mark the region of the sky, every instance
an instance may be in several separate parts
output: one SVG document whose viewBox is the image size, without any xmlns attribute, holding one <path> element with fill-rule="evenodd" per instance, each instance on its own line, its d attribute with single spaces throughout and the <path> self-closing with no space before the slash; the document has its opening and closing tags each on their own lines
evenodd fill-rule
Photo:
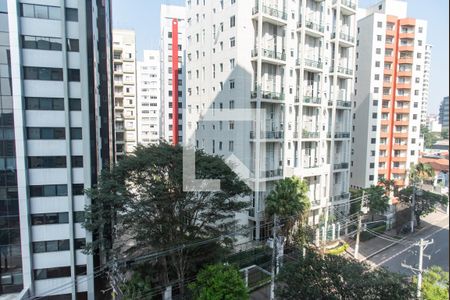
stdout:
<svg viewBox="0 0 450 300">
<path fill-rule="evenodd" d="M 431 74 L 429 92 L 429 103 L 428 112 L 434 114 L 438 113 L 439 106 L 442 98 L 449 95 L 449 0 L 407 0 L 408 6 L 408 16 L 419 19 L 423 19 L 428 21 L 428 33 L 427 43 L 432 44 Z M 128 29 L 133 29 L 136 33 L 137 58 L 141 60 L 144 49 L 159 49 L 159 22 L 160 4 L 179 5 L 184 5 L 185 0 L 113 0 L 113 28 Z M 367 7 L 377 2 L 376 0 L 359 0 L 359 7 Z M 243 1 L 253 1 L 251 0 L 240 0 Z"/>
</svg>

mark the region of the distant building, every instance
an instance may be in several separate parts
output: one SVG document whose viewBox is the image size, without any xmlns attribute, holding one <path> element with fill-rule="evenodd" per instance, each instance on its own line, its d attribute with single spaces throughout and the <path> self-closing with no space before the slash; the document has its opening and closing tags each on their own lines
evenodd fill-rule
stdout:
<svg viewBox="0 0 450 300">
<path fill-rule="evenodd" d="M 421 115 L 421 125 L 426 125 L 427 116 L 428 110 L 429 86 L 429 82 L 431 69 L 431 61 L 432 47 L 429 43 L 425 45 L 424 60 L 424 68 L 422 82 L 422 92 Z"/>
<path fill-rule="evenodd" d="M 428 115 L 426 119 L 426 123 L 425 124 L 429 131 L 431 132 L 435 132 L 440 133 L 442 129 L 442 125 L 439 122 L 439 117 L 436 115 Z"/>
<path fill-rule="evenodd" d="M 137 134 L 138 144 L 142 144 L 145 145 L 158 143 L 160 138 L 161 105 L 160 74 L 160 54 L 159 50 L 144 50 L 144 57 L 143 61 L 138 61 L 137 66 L 137 117 L 138 129 Z"/>
<path fill-rule="evenodd" d="M 439 111 L 439 122 L 442 126 L 442 129 L 449 129 L 449 96 L 445 97 L 444 97 L 441 103 Z"/>
</svg>

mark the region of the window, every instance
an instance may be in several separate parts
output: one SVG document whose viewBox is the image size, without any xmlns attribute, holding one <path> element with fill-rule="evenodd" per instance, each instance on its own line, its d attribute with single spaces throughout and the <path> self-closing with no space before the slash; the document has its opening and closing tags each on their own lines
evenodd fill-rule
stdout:
<svg viewBox="0 0 450 300">
<path fill-rule="evenodd" d="M 62 98 L 47 98 L 29 97 L 25 97 L 25 106 L 27 110 L 51 110 L 60 111 L 64 110 L 64 99 Z"/>
<path fill-rule="evenodd" d="M 73 140 L 81 140 L 82 138 L 82 129 L 80 128 L 70 128 L 70 133 L 72 141 Z"/>
<path fill-rule="evenodd" d="M 376 138 L 371 138 L 371 144 L 375 144 L 376 142 Z"/>
<path fill-rule="evenodd" d="M 234 141 L 229 141 L 229 150 L 230 152 L 234 151 Z"/>
<path fill-rule="evenodd" d="M 61 51 L 62 49 L 62 43 L 60 38 L 34 36 L 22 35 L 22 48 L 27 49 L 53 50 L 57 51 Z"/>
<path fill-rule="evenodd" d="M 381 48 L 376 48 L 376 54 L 381 54 Z"/>
<path fill-rule="evenodd" d="M 79 238 L 74 240 L 74 245 L 76 250 L 83 249 L 85 247 L 86 243 L 85 239 L 83 238 Z"/>
<path fill-rule="evenodd" d="M 378 106 L 378 100 L 373 100 L 373 106 Z"/>
<path fill-rule="evenodd" d="M 230 19 L 230 28 L 235 27 L 235 16 L 231 16 Z"/>
<path fill-rule="evenodd" d="M 235 108 L 235 105 L 234 100 L 230 100 L 229 103 L 229 109 L 231 110 Z"/>
<path fill-rule="evenodd" d="M 229 83 L 229 85 L 230 89 L 234 89 L 235 87 L 235 81 L 234 80 L 230 80 Z"/>
<path fill-rule="evenodd" d="M 74 8 L 65 8 L 66 21 L 70 21 L 77 22 L 78 20 L 78 10 Z"/>
<path fill-rule="evenodd" d="M 67 185 L 63 184 L 59 185 L 30 185 L 29 188 L 29 192 L 31 197 L 46 197 L 63 196 L 67 196 Z"/>
<path fill-rule="evenodd" d="M 418 33 L 422 33 L 423 31 L 423 27 L 418 27 Z"/>
<path fill-rule="evenodd" d="M 65 139 L 65 128 L 61 127 L 62 128 L 41 127 L 27 127 L 27 138 L 31 140 L 36 139 Z"/>
<path fill-rule="evenodd" d="M 379 88 L 378 87 L 374 87 L 374 93 L 379 93 Z"/>
<path fill-rule="evenodd" d="M 62 81 L 63 79 L 63 73 L 61 68 L 57 68 L 37 67 L 23 67 L 24 77 L 24 79 L 33 80 L 41 80 L 58 81 Z"/>
<path fill-rule="evenodd" d="M 414 95 L 417 95 L 415 96 L 419 95 L 419 90 L 415 90 L 414 93 Z"/>
<path fill-rule="evenodd" d="M 369 175 L 369 179 L 370 181 L 374 180 L 374 175 Z"/>
<path fill-rule="evenodd" d="M 369 166 L 369 168 L 373 169 L 374 167 L 374 163 L 370 163 Z"/>
<path fill-rule="evenodd" d="M 71 159 L 71 164 L 72 168 L 79 168 L 83 167 L 83 157 L 81 156 L 72 156 Z"/>
<path fill-rule="evenodd" d="M 67 51 L 72 52 L 79 52 L 79 40 L 77 39 L 67 39 Z"/>
<path fill-rule="evenodd" d="M 375 125 L 373 126 L 372 127 L 372 131 L 375 132 L 377 131 L 377 126 Z"/>
<path fill-rule="evenodd" d="M 375 63 L 375 67 L 380 67 L 380 61 L 376 61 Z"/>
<path fill-rule="evenodd" d="M 71 268 L 69 267 L 56 267 L 58 268 L 54 268 L 38 269 L 34 270 L 34 276 L 35 280 L 51 279 L 53 278 L 70 277 L 71 275 Z"/>
<path fill-rule="evenodd" d="M 60 11 L 60 7 L 42 5 L 38 5 L 28 4 L 22 3 L 20 8 L 21 14 L 22 17 L 26 17 L 44 19 L 48 19 L 57 20 L 61 19 Z"/>
<path fill-rule="evenodd" d="M 84 184 L 72 184 L 72 193 L 74 196 L 79 195 L 83 195 L 84 193 Z"/>
<path fill-rule="evenodd" d="M 372 149 L 371 154 L 372 157 L 375 156 L 375 150 L 374 152 Z"/>
<path fill-rule="evenodd" d="M 78 69 L 68 69 L 68 77 L 69 81 L 78 82 L 80 81 L 80 70 Z"/>
<path fill-rule="evenodd" d="M 74 98 L 70 98 L 69 101 L 69 110 L 72 111 L 81 111 L 81 99 Z"/>
<path fill-rule="evenodd" d="M 233 58 L 234 59 L 230 59 L 230 70 L 233 70 L 235 66 L 235 59 Z"/>
<path fill-rule="evenodd" d="M 234 130 L 234 121 L 229 121 L 229 130 Z"/>
<path fill-rule="evenodd" d="M 418 46 L 422 46 L 422 40 L 418 40 Z"/>
<path fill-rule="evenodd" d="M 74 223 L 81 223 L 85 221 L 85 216 L 84 211 L 77 211 L 73 212 L 73 217 Z"/>
<path fill-rule="evenodd" d="M 377 118 L 377 113 L 372 113 L 372 118 L 375 119 Z"/>
<path fill-rule="evenodd" d="M 230 38 L 230 47 L 235 47 L 235 37 L 231 37 L 233 38 Z"/>
<path fill-rule="evenodd" d="M 70 249 L 70 245 L 68 239 L 64 240 L 59 240 L 45 241 L 33 242 L 33 253 L 53 252 L 56 251 L 66 251 Z"/>
<path fill-rule="evenodd" d="M 68 213 L 66 212 L 62 212 L 60 213 L 54 213 L 36 214 L 32 214 L 31 217 L 32 225 L 42 225 L 61 224 L 66 224 L 69 222 L 68 219 Z"/>
<path fill-rule="evenodd" d="M 28 166 L 30 169 L 45 168 L 66 168 L 66 157 L 64 156 L 29 156 L 28 159 Z"/>
<path fill-rule="evenodd" d="M 379 74 L 375 74 L 374 78 L 375 80 L 379 80 L 380 76 Z"/>
<path fill-rule="evenodd" d="M 377 27 L 380 28 L 382 28 L 382 22 L 378 21 L 377 23 Z"/>
<path fill-rule="evenodd" d="M 382 36 L 381 35 L 377 35 L 377 41 L 381 41 L 382 40 Z"/>
</svg>

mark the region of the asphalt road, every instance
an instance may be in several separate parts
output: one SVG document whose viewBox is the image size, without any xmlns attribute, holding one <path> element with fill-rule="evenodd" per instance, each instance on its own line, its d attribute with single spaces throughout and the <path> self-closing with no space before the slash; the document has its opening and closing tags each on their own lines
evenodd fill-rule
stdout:
<svg viewBox="0 0 450 300">
<path fill-rule="evenodd" d="M 428 240 L 434 239 L 434 243 L 427 246 L 424 252 L 425 255 L 431 255 L 431 259 L 424 256 L 423 263 L 424 270 L 430 266 L 435 265 L 442 267 L 445 271 L 449 271 L 449 219 L 447 218 L 434 225 L 417 232 L 414 236 L 409 237 L 409 240 L 417 241 L 421 238 Z M 413 275 L 412 271 L 401 266 L 402 261 L 403 262 L 414 267 L 418 267 L 419 257 L 419 247 L 405 243 L 398 244 L 370 258 L 369 261 L 374 264 L 385 267 L 394 272 L 397 272 L 409 275 Z"/>
</svg>

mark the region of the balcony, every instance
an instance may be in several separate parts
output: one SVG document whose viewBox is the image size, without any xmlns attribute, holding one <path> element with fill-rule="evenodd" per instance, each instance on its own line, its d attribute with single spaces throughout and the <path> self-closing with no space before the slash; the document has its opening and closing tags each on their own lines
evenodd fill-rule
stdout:
<svg viewBox="0 0 450 300">
<path fill-rule="evenodd" d="M 339 66 L 335 66 L 333 63 L 330 68 L 330 72 L 337 72 L 339 76 L 339 74 L 341 74 L 345 76 L 345 77 L 349 77 L 353 76 L 353 70 L 343 67 Z"/>
<path fill-rule="evenodd" d="M 351 101 L 337 100 L 336 103 L 336 107 L 338 108 L 351 109 L 352 105 Z"/>
<path fill-rule="evenodd" d="M 283 64 L 285 64 L 286 59 L 286 55 L 284 51 L 283 52 L 279 52 L 272 50 L 262 48 L 260 53 L 259 54 L 258 49 L 254 49 L 251 54 L 252 58 L 256 58 L 260 55 L 264 62 L 278 64 L 278 65 Z"/>
<path fill-rule="evenodd" d="M 324 31 L 324 27 L 322 24 L 313 22 L 314 21 L 306 20 L 305 21 L 305 25 L 304 30 L 305 28 L 305 33 L 314 37 L 320 37 L 323 35 Z M 302 23 L 301 21 L 297 23 L 297 28 L 302 28 Z"/>
<path fill-rule="evenodd" d="M 355 43 L 355 39 L 354 37 L 347 34 L 341 32 L 340 34 L 339 32 L 339 38 L 341 42 L 343 42 L 341 46 L 346 47 L 351 47 Z M 331 36 L 331 39 L 335 39 L 336 37 L 336 32 L 333 32 Z"/>
<path fill-rule="evenodd" d="M 345 162 L 341 163 L 338 163 L 333 165 L 333 170 L 337 170 L 348 169 L 349 165 L 349 163 Z"/>
<path fill-rule="evenodd" d="M 304 61 L 304 68 L 314 72 L 321 71 L 322 71 L 323 65 L 323 64 L 320 58 L 318 59 L 320 60 L 315 60 L 307 58 L 305 58 Z M 301 64 L 301 60 L 299 59 L 297 59 L 297 64 L 298 66 Z"/>
<path fill-rule="evenodd" d="M 267 178 L 282 177 L 283 175 L 283 169 L 281 168 L 276 169 L 263 171 L 261 171 L 261 178 Z"/>
<path fill-rule="evenodd" d="M 260 13 L 261 13 L 264 20 L 265 21 L 272 23 L 272 24 L 281 26 L 286 24 L 288 17 L 287 12 L 264 5 L 263 4 L 261 8 L 258 6 L 254 7 L 252 11 L 253 17 L 255 17 Z"/>
<path fill-rule="evenodd" d="M 303 130 L 302 133 L 302 138 L 305 139 L 316 139 L 320 137 L 320 133 L 318 132 L 313 132 L 305 130 Z"/>
<path fill-rule="evenodd" d="M 303 103 L 307 105 L 309 104 L 314 105 L 320 105 L 321 103 L 321 98 L 317 97 L 313 97 L 305 96 L 303 98 Z"/>
<path fill-rule="evenodd" d="M 350 138 L 350 132 L 335 132 L 334 137 L 336 139 L 343 139 Z M 332 136 L 331 132 L 328 132 L 327 134 L 327 138 L 332 138 Z"/>
<path fill-rule="evenodd" d="M 347 15 L 352 15 L 356 13 L 356 3 L 353 2 L 348 0 L 341 0 L 339 1 L 341 4 L 341 10 L 342 14 Z M 335 5 L 338 1 L 338 0 L 333 0 L 333 5 Z"/>
<path fill-rule="evenodd" d="M 341 193 L 341 194 L 333 196 L 333 200 L 335 201 L 339 201 L 346 200 L 350 198 L 350 193 Z"/>
<path fill-rule="evenodd" d="M 283 139 L 284 137 L 284 132 L 282 131 L 261 131 L 260 139 L 270 139 L 274 140 Z M 250 139 L 255 139 L 256 137 L 256 133 L 253 131 L 251 131 L 250 134 Z"/>
<path fill-rule="evenodd" d="M 281 101 L 285 100 L 285 95 L 284 93 L 265 91 L 261 91 L 261 98 L 265 100 L 273 100 L 278 102 Z M 251 99 L 256 99 L 257 97 L 257 93 L 254 89 L 254 91 L 251 91 L 250 96 Z"/>
</svg>

